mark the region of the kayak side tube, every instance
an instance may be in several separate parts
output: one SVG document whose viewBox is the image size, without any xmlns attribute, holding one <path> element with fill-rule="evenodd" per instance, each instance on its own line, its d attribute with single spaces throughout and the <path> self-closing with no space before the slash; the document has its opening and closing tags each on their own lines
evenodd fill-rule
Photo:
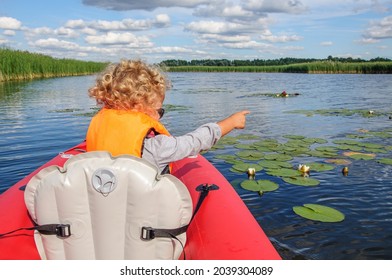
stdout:
<svg viewBox="0 0 392 280">
<path fill-rule="evenodd" d="M 191 195 L 194 208 L 201 193 L 195 189 L 201 184 L 216 185 L 220 188 L 218 190 L 210 191 L 191 223 L 187 232 L 188 239 L 185 249 L 185 253 L 186 259 L 205 260 L 280 260 L 280 256 L 264 232 L 247 207 L 232 186 L 220 172 L 202 155 L 199 155 L 195 158 L 187 158 L 174 163 L 172 173 L 186 185 Z"/>
</svg>

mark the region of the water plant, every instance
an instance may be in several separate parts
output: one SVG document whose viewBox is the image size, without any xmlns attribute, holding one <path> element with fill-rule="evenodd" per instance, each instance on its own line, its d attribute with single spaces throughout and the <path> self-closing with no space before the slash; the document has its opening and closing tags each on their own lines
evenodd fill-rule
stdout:
<svg viewBox="0 0 392 280">
<path fill-rule="evenodd" d="M 339 109 L 333 108 L 335 109 L 328 109 L 306 110 L 295 110 L 287 111 L 287 113 L 302 114 L 303 114 L 310 117 L 316 114 L 318 115 L 329 116 L 359 116 L 367 118 L 382 117 L 389 117 L 392 113 L 392 111 L 374 111 L 366 109 L 344 109 L 346 108 Z"/>
<path fill-rule="evenodd" d="M 388 165 L 392 165 L 392 158 L 381 158 L 376 161 L 379 163 L 380 163 Z"/>
<path fill-rule="evenodd" d="M 293 211 L 298 215 L 304 218 L 316 221 L 327 222 L 340 222 L 344 220 L 345 219 L 345 215 L 341 212 L 338 210 L 331 207 L 326 206 L 318 204 L 305 204 L 302 206 L 295 206 L 293 207 Z"/>
<path fill-rule="evenodd" d="M 0 48 L 0 82 L 15 80 L 21 80 L 39 78 L 58 77 L 80 75 L 86 75 L 96 73 L 102 71 L 108 63 L 76 60 L 72 59 L 58 59 L 42 54 L 32 53 L 25 51 L 13 50 L 6 48 Z"/>
<path fill-rule="evenodd" d="M 285 182 L 293 185 L 306 186 L 312 187 L 317 186 L 320 184 L 320 181 L 316 179 L 310 177 L 296 176 L 292 176 L 290 177 L 284 177 L 282 178 Z"/>
<path fill-rule="evenodd" d="M 277 190 L 279 187 L 280 186 L 276 183 L 272 181 L 268 180 L 245 180 L 240 184 L 242 188 L 243 188 L 247 190 L 259 192 L 259 194 L 263 194 L 265 192 L 269 192 Z"/>
<path fill-rule="evenodd" d="M 335 169 L 337 165 L 343 165 L 346 167 L 351 164 L 353 160 L 372 160 L 376 158 L 378 154 L 387 154 L 392 150 L 392 146 L 378 143 L 367 142 L 344 138 L 331 140 L 329 144 L 327 140 L 321 138 L 307 137 L 300 135 L 283 135 L 282 137 L 288 141 L 280 141 L 275 138 L 262 138 L 246 134 L 228 138 L 226 144 L 240 150 L 231 155 L 219 154 L 214 157 L 220 159 L 231 165 L 230 171 L 236 174 L 246 174 L 249 167 L 257 169 L 257 177 L 264 176 L 272 176 L 280 179 L 288 184 L 294 185 L 315 187 L 321 183 L 318 179 L 313 177 L 313 175 L 321 172 L 331 171 Z M 380 135 L 384 138 L 392 138 L 392 130 L 376 131 L 370 131 L 361 129 L 357 131 L 370 137 L 375 137 Z M 306 165 L 310 167 L 309 177 L 303 177 L 304 174 L 298 170 L 298 164 Z M 387 156 L 376 161 L 380 164 L 390 165 L 392 160 Z"/>
</svg>

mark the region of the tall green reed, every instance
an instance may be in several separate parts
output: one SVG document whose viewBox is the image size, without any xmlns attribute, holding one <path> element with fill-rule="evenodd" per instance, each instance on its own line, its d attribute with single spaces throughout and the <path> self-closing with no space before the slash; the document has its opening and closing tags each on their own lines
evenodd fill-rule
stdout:
<svg viewBox="0 0 392 280">
<path fill-rule="evenodd" d="M 85 61 L 70 59 L 58 59 L 42 54 L 32 53 L 25 51 L 13 50 L 5 48 L 0 48 L 0 82 L 5 81 L 31 79 L 38 78 L 59 77 L 63 76 L 84 75 L 95 73 L 103 70 L 103 69 L 108 63 Z"/>
</svg>

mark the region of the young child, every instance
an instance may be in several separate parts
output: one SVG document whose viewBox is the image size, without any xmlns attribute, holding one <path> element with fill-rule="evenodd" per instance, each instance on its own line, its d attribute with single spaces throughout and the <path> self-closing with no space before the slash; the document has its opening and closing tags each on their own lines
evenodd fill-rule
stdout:
<svg viewBox="0 0 392 280">
<path fill-rule="evenodd" d="M 203 125 L 193 131 L 181 136 L 171 136 L 164 126 L 159 121 L 164 113 L 163 104 L 166 90 L 170 85 L 164 74 L 156 67 L 145 63 L 139 60 L 123 60 L 119 63 L 108 67 L 101 76 L 97 78 L 96 83 L 89 91 L 89 96 L 95 98 L 97 102 L 102 108 L 92 119 L 87 132 L 86 139 L 87 151 L 105 150 L 110 152 L 114 156 L 122 154 L 131 154 L 145 159 L 158 167 L 160 173 L 164 171 L 169 163 L 191 156 L 195 156 L 201 151 L 210 149 L 220 138 L 234 129 L 244 129 L 246 122 L 246 116 L 250 112 L 245 110 L 237 112 L 226 118 L 216 123 L 211 122 Z M 150 137 L 152 131 L 155 137 Z"/>
</svg>

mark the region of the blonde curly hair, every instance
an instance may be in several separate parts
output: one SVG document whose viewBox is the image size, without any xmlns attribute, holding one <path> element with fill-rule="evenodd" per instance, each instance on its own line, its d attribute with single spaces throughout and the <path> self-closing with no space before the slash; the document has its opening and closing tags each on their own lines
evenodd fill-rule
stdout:
<svg viewBox="0 0 392 280">
<path fill-rule="evenodd" d="M 166 89 L 170 88 L 170 83 L 159 67 L 147 64 L 139 60 L 122 60 L 117 64 L 110 64 L 97 79 L 95 85 L 88 90 L 89 96 L 95 98 L 98 104 L 107 108 L 113 109 L 128 110 L 135 108 L 135 105 L 140 104 L 150 106 L 155 102 L 164 100 Z"/>
</svg>

